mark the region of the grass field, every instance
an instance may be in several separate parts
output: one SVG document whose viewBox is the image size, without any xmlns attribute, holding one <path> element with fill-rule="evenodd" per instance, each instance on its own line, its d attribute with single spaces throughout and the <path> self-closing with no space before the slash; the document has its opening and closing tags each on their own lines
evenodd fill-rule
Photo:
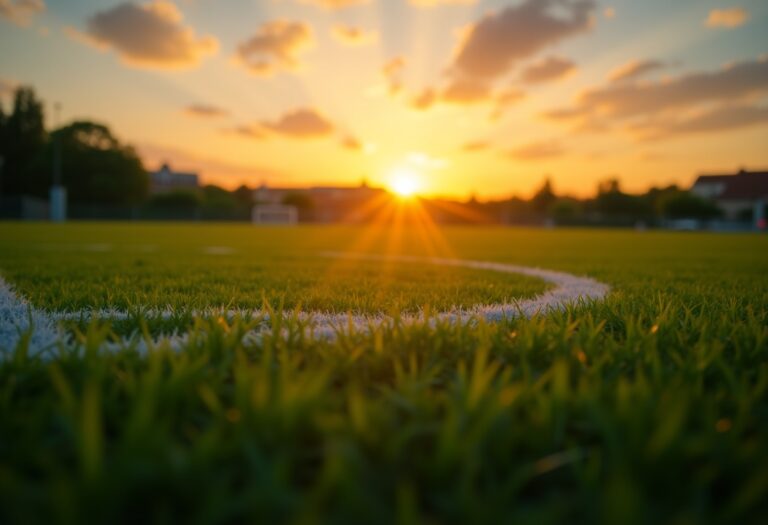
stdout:
<svg viewBox="0 0 768 525">
<path fill-rule="evenodd" d="M 768 236 L 615 231 L 472 228 L 391 231 L 352 227 L 261 228 L 227 225 L 74 224 L 62 226 L 0 223 L 0 274 L 36 307 L 50 313 L 106 308 L 136 312 L 129 321 L 99 317 L 67 323 L 55 358 L 30 355 L 24 337 L 17 347 L 4 349 L 0 366 L 0 523 L 279 523 L 762 523 L 768 513 Z M 564 311 L 488 323 L 481 319 L 455 323 L 431 319 L 342 330 L 334 339 L 310 337 L 292 311 L 377 313 L 432 312 L 534 296 L 550 286 L 531 277 L 417 263 L 377 262 L 321 256 L 326 251 L 448 257 L 534 266 L 592 277 L 612 287 L 606 300 L 576 304 Z M 149 340 L 168 329 L 189 334 L 181 350 L 159 344 L 146 354 L 110 345 L 129 334 Z M 245 316 L 217 316 L 217 309 L 260 309 L 266 306 L 278 313 L 261 337 L 244 337 L 261 321 Z M 151 320 L 147 307 L 181 312 L 169 325 Z"/>
</svg>

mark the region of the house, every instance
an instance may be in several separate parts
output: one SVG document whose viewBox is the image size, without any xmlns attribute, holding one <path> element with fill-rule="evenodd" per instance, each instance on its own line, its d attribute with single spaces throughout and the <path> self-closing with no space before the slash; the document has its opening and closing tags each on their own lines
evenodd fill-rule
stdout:
<svg viewBox="0 0 768 525">
<path fill-rule="evenodd" d="M 765 220 L 765 208 L 768 203 L 768 171 L 756 172 L 741 170 L 737 173 L 730 175 L 703 175 L 699 176 L 690 190 L 694 195 L 714 201 L 722 211 L 726 219 L 756 221 Z"/>
<path fill-rule="evenodd" d="M 189 191 L 196 190 L 199 186 L 199 175 L 195 173 L 174 172 L 166 162 L 157 172 L 150 172 L 150 194 L 154 195 L 164 193 L 175 191 Z"/>
</svg>

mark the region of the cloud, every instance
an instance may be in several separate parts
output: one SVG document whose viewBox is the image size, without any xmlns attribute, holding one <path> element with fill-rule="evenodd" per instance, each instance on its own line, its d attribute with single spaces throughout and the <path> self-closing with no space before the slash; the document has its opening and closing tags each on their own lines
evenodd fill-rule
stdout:
<svg viewBox="0 0 768 525">
<path fill-rule="evenodd" d="M 295 70 L 300 66 L 299 55 L 314 44 L 313 30 L 307 23 L 284 20 L 275 20 L 262 25 L 254 36 L 238 45 L 234 60 L 245 67 L 254 74 L 265 76 L 270 76 L 281 70 Z"/>
<path fill-rule="evenodd" d="M 342 147 L 348 150 L 357 152 L 358 151 L 362 151 L 363 145 L 358 139 L 350 135 L 349 135 L 342 138 L 340 143 Z"/>
<path fill-rule="evenodd" d="M 402 88 L 402 83 L 401 76 L 406 64 L 404 57 L 395 57 L 389 61 L 383 66 L 381 71 L 386 80 L 389 91 L 391 95 L 397 94 Z"/>
<path fill-rule="evenodd" d="M 511 89 L 504 90 L 496 94 L 494 98 L 494 108 L 490 116 L 491 120 L 496 120 L 502 117 L 508 108 L 525 98 L 525 92 L 515 88 L 509 88 Z"/>
<path fill-rule="evenodd" d="M 378 38 L 378 33 L 375 31 L 367 31 L 363 29 L 351 26 L 341 25 L 336 25 L 332 30 L 332 34 L 340 43 L 351 46 L 360 46 L 374 43 Z"/>
<path fill-rule="evenodd" d="M 255 140 L 263 140 L 268 138 L 268 134 L 258 125 L 239 125 L 229 128 L 222 129 L 222 132 L 226 134 L 233 134 L 245 138 Z"/>
<path fill-rule="evenodd" d="M 768 107 L 748 104 L 727 105 L 704 111 L 682 119 L 670 119 L 642 124 L 637 126 L 633 129 L 643 140 L 655 140 L 676 135 L 725 131 L 768 123 Z"/>
<path fill-rule="evenodd" d="M 473 141 L 464 144 L 461 148 L 463 152 L 470 153 L 474 153 L 483 151 L 487 150 L 490 146 L 489 142 L 485 141 Z"/>
<path fill-rule="evenodd" d="M 442 93 L 441 99 L 446 102 L 465 105 L 478 103 L 487 101 L 491 95 L 491 88 L 487 82 L 459 78 L 461 79 L 454 79 L 445 89 Z"/>
<path fill-rule="evenodd" d="M 603 11 L 603 15 L 605 19 L 612 19 L 616 17 L 616 9 L 613 7 L 608 6 L 610 7 L 606 7 Z"/>
<path fill-rule="evenodd" d="M 425 7 L 423 8 L 435 7 L 443 5 L 471 5 L 476 4 L 479 0 L 409 0 L 409 3 L 417 7 Z"/>
<path fill-rule="evenodd" d="M 285 114 L 276 121 L 265 121 L 260 124 L 262 128 L 283 136 L 294 138 L 314 138 L 326 136 L 334 132 L 335 126 L 321 114 L 315 110 L 310 108 L 301 108 L 289 112 Z"/>
<path fill-rule="evenodd" d="M 568 59 L 557 57 L 549 57 L 533 64 L 524 70 L 521 75 L 521 80 L 526 83 L 531 84 L 542 83 L 560 79 L 574 71 L 576 67 L 574 63 Z"/>
<path fill-rule="evenodd" d="M 656 60 L 633 60 L 613 70 L 609 75 L 609 79 L 614 82 L 619 82 L 637 79 L 653 71 L 667 67 L 666 63 Z"/>
<path fill-rule="evenodd" d="M 741 26 L 747 22 L 750 16 L 748 12 L 741 8 L 730 8 L 728 9 L 714 9 L 710 11 L 706 20 L 705 24 L 707 27 L 718 28 L 733 28 Z"/>
<path fill-rule="evenodd" d="M 431 88 L 425 89 L 413 99 L 411 104 L 413 108 L 420 110 L 426 110 L 433 106 L 438 100 L 439 96 L 435 90 Z"/>
<path fill-rule="evenodd" d="M 590 117 L 605 117 L 619 119 L 650 115 L 670 110 L 690 107 L 705 103 L 718 102 L 729 102 L 752 95 L 768 92 L 768 56 L 754 61 L 747 61 L 733 64 L 719 70 L 691 73 L 669 79 L 663 82 L 623 84 L 610 83 L 606 86 L 586 91 L 580 95 L 576 107 L 557 111 L 550 113 L 557 118 Z"/>
<path fill-rule="evenodd" d="M 17 25 L 24 27 L 30 25 L 34 17 L 46 10 L 46 5 L 44 0 L 0 0 L 0 17 L 4 18 Z"/>
<path fill-rule="evenodd" d="M 582 93 L 574 106 L 549 112 L 547 116 L 553 119 L 575 121 L 578 129 L 596 131 L 608 130 L 614 124 L 625 125 L 629 130 L 640 134 L 642 138 L 664 134 L 664 128 L 671 133 L 691 132 L 695 129 L 701 131 L 714 131 L 719 126 L 727 125 L 729 129 L 756 123 L 747 116 L 743 104 L 768 94 L 768 56 L 757 60 L 735 63 L 718 70 L 690 73 L 655 82 L 635 83 L 611 83 Z"/>
<path fill-rule="evenodd" d="M 525 161 L 539 161 L 558 157 L 563 155 L 565 151 L 561 144 L 556 141 L 543 141 L 530 143 L 509 151 L 508 156 L 514 160 Z"/>
<path fill-rule="evenodd" d="M 452 74 L 478 79 L 494 80 L 506 74 L 519 62 L 564 39 L 587 31 L 591 26 L 592 15 L 595 5 L 594 0 L 525 0 L 522 4 L 508 7 L 497 12 L 488 14 L 467 30 L 457 50 L 451 68 Z"/>
<path fill-rule="evenodd" d="M 300 3 L 312 5 L 329 10 L 337 10 L 360 5 L 367 4 L 370 0 L 299 0 Z"/>
<path fill-rule="evenodd" d="M 124 63 L 135 67 L 167 69 L 183 69 L 197 66 L 205 56 L 214 54 L 218 49 L 218 41 L 212 36 L 197 37 L 193 29 L 182 24 L 183 16 L 175 4 L 162 0 L 140 4 L 124 2 L 110 9 L 98 12 L 89 18 L 84 33 L 72 28 L 65 29 L 70 36 L 104 50 L 112 49 Z"/>
<path fill-rule="evenodd" d="M 225 109 L 216 106 L 201 104 L 193 104 L 184 108 L 184 113 L 191 116 L 206 118 L 214 118 L 223 117 L 229 115 L 229 111 Z"/>
</svg>

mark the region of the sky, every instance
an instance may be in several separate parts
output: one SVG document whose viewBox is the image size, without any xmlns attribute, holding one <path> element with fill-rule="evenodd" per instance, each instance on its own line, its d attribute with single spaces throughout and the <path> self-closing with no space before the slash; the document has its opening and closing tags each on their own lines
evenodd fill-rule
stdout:
<svg viewBox="0 0 768 525">
<path fill-rule="evenodd" d="M 167 160 L 173 168 L 198 171 L 205 182 L 233 188 L 241 184 L 286 187 L 313 185 L 391 185 L 407 180 L 429 196 L 493 198 L 531 195 L 548 176 L 559 194 L 591 196 L 600 180 L 617 177 L 626 191 L 642 191 L 652 185 L 690 185 L 698 174 L 768 167 L 768 4 L 765 0 L 403 0 L 69 0 L 0 0 L 0 100 L 7 111 L 15 85 L 32 85 L 47 104 L 50 127 L 82 118 L 107 123 L 120 140 L 135 146 L 150 170 Z M 56 101 L 62 108 L 57 124 L 51 108 Z"/>
</svg>

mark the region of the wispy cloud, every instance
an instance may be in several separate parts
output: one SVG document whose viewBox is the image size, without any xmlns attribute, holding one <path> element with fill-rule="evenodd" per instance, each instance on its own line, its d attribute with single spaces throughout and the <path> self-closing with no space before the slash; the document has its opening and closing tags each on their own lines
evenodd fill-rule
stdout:
<svg viewBox="0 0 768 525">
<path fill-rule="evenodd" d="M 205 118 L 215 118 L 227 116 L 229 115 L 229 111 L 220 107 L 203 104 L 193 104 L 184 108 L 184 113 L 190 116 Z"/>
<path fill-rule="evenodd" d="M 30 25 L 35 16 L 46 10 L 46 4 L 44 0 L 0 0 L 0 17 L 4 18 L 17 25 L 24 27 Z"/>
<path fill-rule="evenodd" d="M 745 10 L 741 8 L 730 8 L 726 9 L 712 9 L 709 13 L 705 23 L 707 27 L 718 28 L 735 28 L 743 25 L 749 20 L 749 13 Z"/>
<path fill-rule="evenodd" d="M 378 38 L 378 33 L 375 31 L 368 31 L 361 28 L 341 24 L 333 27 L 332 30 L 332 34 L 340 43 L 351 46 L 360 46 L 370 44 L 376 42 Z"/>
<path fill-rule="evenodd" d="M 521 80 L 526 83 L 531 84 L 542 83 L 560 79 L 572 73 L 576 70 L 576 66 L 570 59 L 552 56 L 546 58 L 527 67 L 521 74 Z"/>
<path fill-rule="evenodd" d="M 337 10 L 367 4 L 371 0 L 297 0 L 301 3 L 316 6 L 328 10 Z"/>
<path fill-rule="evenodd" d="M 514 160 L 525 161 L 539 161 L 559 157 L 565 154 L 565 150 L 559 141 L 549 140 L 550 141 L 533 142 L 513 149 L 508 152 L 508 156 Z"/>
<path fill-rule="evenodd" d="M 297 21 L 281 20 L 275 20 L 263 24 L 254 36 L 238 45 L 234 60 L 253 73 L 262 76 L 270 76 L 279 71 L 290 71 L 298 69 L 300 65 L 299 56 L 314 44 L 313 30 L 309 24 Z"/>
<path fill-rule="evenodd" d="M 278 119 L 274 121 L 267 121 L 261 122 L 261 127 L 272 132 L 286 137 L 307 139 L 327 136 L 333 133 L 335 129 L 334 124 L 324 116 L 316 110 L 311 108 L 301 108 L 286 113 Z"/>
<path fill-rule="evenodd" d="M 493 80 L 508 73 L 512 67 L 542 50 L 564 39 L 587 31 L 590 27 L 595 4 L 592 0 L 525 0 L 522 4 L 507 7 L 497 12 L 488 14 L 468 29 L 456 53 L 451 69 L 454 75 L 463 75 L 479 79 Z"/>
<path fill-rule="evenodd" d="M 135 67 L 165 69 L 185 69 L 197 66 L 205 56 L 214 54 L 218 49 L 218 40 L 212 36 L 197 36 L 192 28 L 184 25 L 182 12 L 172 3 L 161 0 L 138 4 L 124 2 L 110 9 L 98 12 L 88 19 L 85 31 L 80 31 L 74 28 L 67 28 L 67 32 L 70 36 L 104 50 L 113 50 L 120 58 L 122 62 Z"/>
<path fill-rule="evenodd" d="M 621 83 L 611 82 L 604 86 L 588 90 L 581 94 L 574 106 L 553 111 L 547 114 L 550 118 L 577 122 L 582 129 L 609 129 L 611 124 L 628 124 L 635 129 L 651 126 L 657 128 L 665 123 L 678 122 L 670 127 L 671 131 L 682 130 L 678 120 L 687 117 L 683 112 L 698 112 L 699 116 L 688 122 L 702 130 L 706 130 L 705 122 L 722 121 L 726 113 L 738 102 L 750 102 L 751 97 L 768 94 L 768 56 L 757 60 L 735 63 L 718 70 L 690 73 L 655 82 L 635 83 Z M 735 112 L 739 115 L 729 122 L 731 128 L 748 121 L 743 113 Z M 702 111 L 713 111 L 713 104 L 715 109 L 705 120 L 701 120 Z M 675 120 L 669 120 L 671 114 Z"/>
<path fill-rule="evenodd" d="M 651 72 L 667 67 L 667 63 L 657 60 L 633 60 L 614 69 L 609 75 L 609 79 L 614 82 L 619 82 L 638 79 Z"/>
</svg>

